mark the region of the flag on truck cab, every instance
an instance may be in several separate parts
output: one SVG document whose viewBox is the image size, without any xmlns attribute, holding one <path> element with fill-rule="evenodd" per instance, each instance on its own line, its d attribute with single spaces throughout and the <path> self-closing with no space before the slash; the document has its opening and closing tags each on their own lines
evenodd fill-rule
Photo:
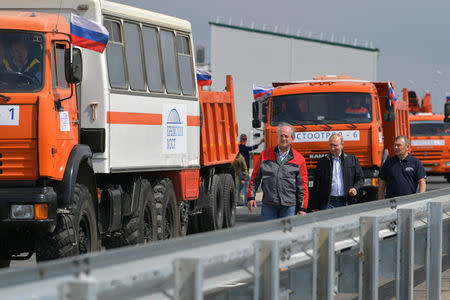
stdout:
<svg viewBox="0 0 450 300">
<path fill-rule="evenodd" d="M 268 98 L 272 95 L 273 87 L 271 87 L 259 86 L 254 84 L 253 87 L 253 94 L 254 98 L 256 101 L 260 101 L 264 100 Z"/>
<path fill-rule="evenodd" d="M 446 95 L 446 103 L 449 103 L 450 101 L 450 92 L 447 92 Z"/>
<path fill-rule="evenodd" d="M 196 76 L 198 85 L 201 86 L 209 86 L 212 84 L 211 75 L 209 72 L 202 70 L 198 70 L 197 68 L 196 72 Z"/>
<path fill-rule="evenodd" d="M 73 45 L 85 48 L 96 51 L 102 54 L 106 47 L 109 37 L 109 33 L 105 27 L 98 23 L 79 16 L 71 13 L 70 27 L 71 33 L 71 41 Z"/>
<path fill-rule="evenodd" d="M 394 105 L 394 104 L 397 100 L 395 96 L 395 92 L 390 82 L 388 82 L 389 96 L 390 102 L 391 100 L 392 105 Z"/>
</svg>

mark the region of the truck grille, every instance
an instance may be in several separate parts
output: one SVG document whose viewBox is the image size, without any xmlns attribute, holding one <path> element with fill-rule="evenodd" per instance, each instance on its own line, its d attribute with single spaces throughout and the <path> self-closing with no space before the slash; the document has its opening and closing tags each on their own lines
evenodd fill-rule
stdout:
<svg viewBox="0 0 450 300">
<path fill-rule="evenodd" d="M 413 150 L 415 151 L 411 151 L 411 155 L 418 159 L 422 162 L 423 165 L 433 165 L 440 160 L 443 156 L 443 151 L 441 150 Z"/>
<path fill-rule="evenodd" d="M 315 169 L 317 164 L 317 162 L 324 154 L 328 154 L 330 152 L 326 151 L 327 152 L 316 150 L 318 151 L 302 151 L 301 153 L 305 158 L 306 164 L 308 169 Z M 364 148 L 365 149 L 360 148 L 362 149 L 350 149 L 349 153 L 355 155 L 358 159 L 362 167 L 370 167 L 372 159 L 371 158 L 371 153 L 366 150 L 368 149 Z M 346 150 L 344 147 L 344 151 Z"/>
<path fill-rule="evenodd" d="M 0 140 L 0 180 L 12 180 L 37 179 L 38 175 L 37 158 L 37 145 L 36 140 L 23 140 L 19 141 L 15 140 Z"/>
</svg>

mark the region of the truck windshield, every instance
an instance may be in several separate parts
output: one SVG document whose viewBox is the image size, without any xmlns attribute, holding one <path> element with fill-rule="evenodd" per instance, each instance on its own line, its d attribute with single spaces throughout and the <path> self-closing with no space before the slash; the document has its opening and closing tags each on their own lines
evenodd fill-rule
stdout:
<svg viewBox="0 0 450 300">
<path fill-rule="evenodd" d="M 27 92 L 40 90 L 42 85 L 43 71 L 42 65 L 43 51 L 43 38 L 42 34 L 36 33 L 29 33 L 21 31 L 0 30 L 0 93 L 17 92 Z"/>
<path fill-rule="evenodd" d="M 450 136 L 450 123 L 446 123 L 442 121 L 412 121 L 414 122 L 410 122 L 410 132 L 411 136 Z"/>
<path fill-rule="evenodd" d="M 272 100 L 271 111 L 271 125 L 275 126 L 282 122 L 286 122 L 293 125 L 330 124 L 363 123 L 369 123 L 372 119 L 372 99 L 370 94 L 366 93 L 347 93 L 322 93 L 300 94 L 278 96 L 274 96 Z"/>
</svg>

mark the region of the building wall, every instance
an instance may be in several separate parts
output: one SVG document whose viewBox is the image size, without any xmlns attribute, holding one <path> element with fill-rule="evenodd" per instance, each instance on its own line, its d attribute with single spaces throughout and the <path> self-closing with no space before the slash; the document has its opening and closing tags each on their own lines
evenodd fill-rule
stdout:
<svg viewBox="0 0 450 300">
<path fill-rule="evenodd" d="M 315 75 L 331 74 L 336 75 L 344 74 L 356 78 L 374 81 L 377 77 L 378 49 L 359 47 L 267 32 L 214 23 L 210 23 L 211 31 L 211 70 L 213 79 L 212 90 L 219 90 L 225 87 L 225 75 L 229 74 L 233 75 L 235 92 L 235 103 L 237 119 L 239 126 L 239 133 L 247 133 L 249 137 L 249 145 L 253 143 L 251 135 L 253 131 L 251 125 L 252 114 L 251 105 L 253 101 L 252 90 L 253 84 L 270 86 L 273 81 L 288 81 L 309 80 Z"/>
</svg>

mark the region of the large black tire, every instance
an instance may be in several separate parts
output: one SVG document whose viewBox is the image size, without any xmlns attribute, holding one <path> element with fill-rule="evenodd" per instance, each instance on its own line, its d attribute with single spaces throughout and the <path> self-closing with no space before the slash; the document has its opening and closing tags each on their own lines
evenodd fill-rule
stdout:
<svg viewBox="0 0 450 300">
<path fill-rule="evenodd" d="M 124 217 L 121 230 L 103 239 L 103 244 L 107 249 L 132 245 L 149 243 L 157 239 L 156 210 L 156 206 L 152 187 L 148 180 L 142 178 L 139 200 L 140 206 L 132 216 Z"/>
<path fill-rule="evenodd" d="M 235 183 L 231 174 L 225 173 L 220 175 L 220 179 L 223 190 L 224 214 L 224 221 L 223 228 L 230 228 L 234 226 L 236 221 L 236 190 Z"/>
<path fill-rule="evenodd" d="M 446 174 L 445 179 L 446 177 L 447 182 L 450 183 L 450 174 Z"/>
<path fill-rule="evenodd" d="M 378 191 L 374 189 L 371 189 L 366 191 L 365 195 L 358 197 L 359 201 L 358 201 L 359 203 L 368 202 L 374 201 L 378 199 Z"/>
<path fill-rule="evenodd" d="M 157 229 L 158 239 L 162 240 L 177 237 L 180 235 L 180 216 L 179 207 L 173 185 L 170 179 L 166 178 L 152 178 L 152 183 L 155 199 L 157 210 Z"/>
<path fill-rule="evenodd" d="M 190 217 L 189 219 L 190 209 L 188 203 L 187 203 L 184 201 L 183 200 L 180 204 L 179 208 L 180 214 L 180 236 L 186 236 L 188 231 L 189 221 Z"/>
<path fill-rule="evenodd" d="M 200 224 L 201 220 L 200 219 L 201 215 L 199 214 L 194 214 L 189 216 L 188 226 L 187 233 L 188 235 L 202 232 Z"/>
<path fill-rule="evenodd" d="M 87 253 L 98 250 L 99 246 L 97 232 L 97 220 L 91 194 L 86 186 L 76 182 L 74 189 L 73 200 L 74 205 L 72 211 L 68 214 L 58 214 L 57 219 L 57 223 L 55 229 L 52 233 L 43 234 L 36 242 L 36 261 L 43 261 Z"/>
<path fill-rule="evenodd" d="M 6 268 L 10 266 L 10 260 L 8 259 L 0 259 L 0 269 L 2 268 Z"/>
<path fill-rule="evenodd" d="M 202 230 L 209 231 L 221 229 L 223 226 L 224 201 L 223 200 L 223 188 L 221 184 L 219 175 L 214 175 L 213 177 L 211 189 L 208 196 L 208 207 L 203 208 L 201 220 L 201 224 Z"/>
</svg>

